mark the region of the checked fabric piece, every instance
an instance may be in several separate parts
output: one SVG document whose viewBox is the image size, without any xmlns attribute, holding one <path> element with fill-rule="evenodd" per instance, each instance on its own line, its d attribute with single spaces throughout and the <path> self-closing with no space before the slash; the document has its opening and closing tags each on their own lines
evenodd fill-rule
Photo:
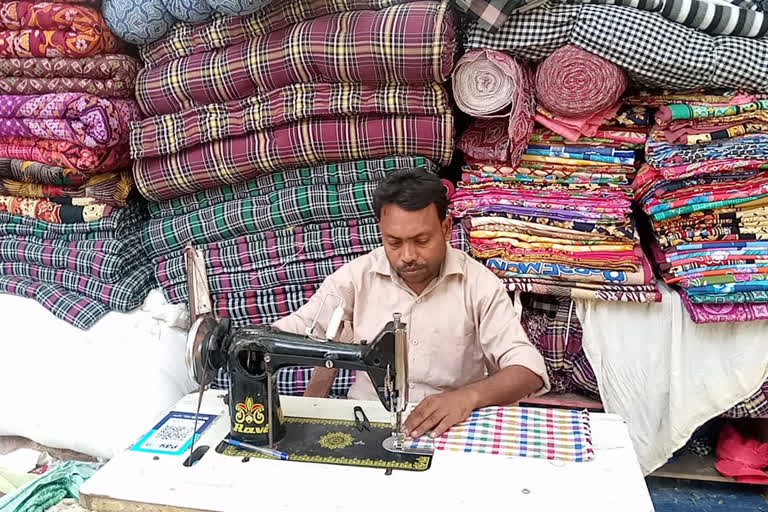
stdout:
<svg viewBox="0 0 768 512">
<path fill-rule="evenodd" d="M 229 101 L 280 88 L 293 83 L 321 82 L 376 83 L 389 82 L 418 84 L 446 81 L 452 69 L 456 43 L 454 20 L 447 2 L 414 2 L 377 11 L 362 11 L 332 15 L 297 24 L 220 50 L 184 57 L 160 66 L 142 70 L 137 78 L 136 97 L 145 115 L 158 115 L 178 112 L 195 106 Z"/>
<path fill-rule="evenodd" d="M 725 36 L 712 36 L 667 20 L 660 14 L 623 6 L 603 5 L 545 5 L 530 11 L 513 16 L 496 33 L 490 33 L 477 24 L 471 25 L 465 32 L 467 49 L 484 48 L 508 51 L 517 56 L 537 60 L 543 59 L 562 46 L 572 44 L 612 62 L 625 70 L 630 78 L 647 87 L 673 90 L 704 89 L 746 89 L 759 92 L 768 92 L 768 60 L 761 57 L 768 53 L 768 40 Z"/>
<path fill-rule="evenodd" d="M 584 411 L 519 407 L 488 407 L 473 411 L 469 419 L 456 425 L 435 440 L 423 437 L 409 441 L 410 447 L 418 448 L 433 445 L 435 449 L 441 450 L 509 456 L 518 456 L 577 462 L 586 462 L 594 459 L 589 412 Z"/>
</svg>

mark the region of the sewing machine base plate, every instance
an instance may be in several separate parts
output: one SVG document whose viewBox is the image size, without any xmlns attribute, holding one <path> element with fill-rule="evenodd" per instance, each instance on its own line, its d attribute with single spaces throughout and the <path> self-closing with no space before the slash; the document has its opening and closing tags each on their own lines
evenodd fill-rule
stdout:
<svg viewBox="0 0 768 512">
<path fill-rule="evenodd" d="M 413 471 L 426 471 L 431 465 L 432 455 L 396 453 L 385 450 L 381 443 L 391 435 L 391 428 L 390 424 L 370 422 L 370 430 L 358 431 L 354 421 L 311 418 L 285 417 L 284 422 L 287 432 L 286 436 L 276 443 L 276 448 L 289 454 L 288 461 L 304 462 Z M 216 449 L 218 453 L 234 457 L 265 458 L 269 457 L 251 451 L 239 449 L 222 441 Z"/>
</svg>

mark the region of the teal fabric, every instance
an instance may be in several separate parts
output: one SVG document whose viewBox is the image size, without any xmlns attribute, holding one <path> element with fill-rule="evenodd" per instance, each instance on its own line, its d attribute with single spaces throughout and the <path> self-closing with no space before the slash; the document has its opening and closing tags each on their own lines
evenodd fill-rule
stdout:
<svg viewBox="0 0 768 512">
<path fill-rule="evenodd" d="M 100 465 L 91 463 L 74 462 L 70 461 L 57 466 L 33 481 L 0 499 L 0 512 L 42 512 L 66 498 L 74 498 L 79 499 L 79 489 L 83 483 L 96 473 Z"/>
</svg>

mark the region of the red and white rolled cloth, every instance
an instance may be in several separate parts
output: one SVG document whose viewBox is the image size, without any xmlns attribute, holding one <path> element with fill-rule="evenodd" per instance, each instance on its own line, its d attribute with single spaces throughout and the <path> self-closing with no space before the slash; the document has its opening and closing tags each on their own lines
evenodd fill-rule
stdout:
<svg viewBox="0 0 768 512">
<path fill-rule="evenodd" d="M 452 80 L 454 97 L 458 107 L 464 112 L 478 119 L 497 118 L 508 118 L 509 153 L 503 160 L 515 165 L 519 163 L 533 129 L 535 110 L 535 103 L 532 87 L 531 73 L 528 68 L 507 53 L 485 49 L 471 50 L 463 56 L 456 65 Z"/>
<path fill-rule="evenodd" d="M 606 109 L 618 101 L 627 87 L 627 79 L 623 70 L 611 62 L 573 45 L 568 45 L 560 48 L 539 64 L 535 77 L 535 94 L 540 105 L 558 115 L 569 117 L 578 117 L 596 113 Z"/>
</svg>

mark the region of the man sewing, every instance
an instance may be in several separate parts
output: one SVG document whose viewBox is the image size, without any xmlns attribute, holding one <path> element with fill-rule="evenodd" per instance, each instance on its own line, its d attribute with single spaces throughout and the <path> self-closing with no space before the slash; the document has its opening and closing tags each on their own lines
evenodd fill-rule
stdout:
<svg viewBox="0 0 768 512">
<path fill-rule="evenodd" d="M 374 207 L 381 231 L 383 246 L 345 265 L 326 279 L 315 295 L 299 310 L 273 324 L 274 328 L 301 335 L 311 323 L 326 296 L 326 305 L 320 313 L 316 327 L 325 331 L 337 296 L 343 300 L 345 332 L 340 341 L 372 340 L 394 312 L 399 312 L 407 326 L 409 350 L 409 402 L 420 402 L 403 424 L 406 435 L 415 438 L 428 433 L 435 438 L 452 426 L 468 418 L 473 410 L 484 406 L 512 404 L 527 396 L 545 392 L 549 386 L 543 358 L 527 339 L 511 301 L 499 279 L 479 262 L 448 245 L 451 235 L 451 219 L 447 215 L 448 201 L 441 182 L 436 176 L 422 169 L 408 169 L 390 173 L 375 192 Z M 316 368 L 304 396 L 327 397 L 337 373 L 336 369 Z M 368 375 L 359 373 L 348 394 L 351 399 L 378 400 Z"/>
</svg>

